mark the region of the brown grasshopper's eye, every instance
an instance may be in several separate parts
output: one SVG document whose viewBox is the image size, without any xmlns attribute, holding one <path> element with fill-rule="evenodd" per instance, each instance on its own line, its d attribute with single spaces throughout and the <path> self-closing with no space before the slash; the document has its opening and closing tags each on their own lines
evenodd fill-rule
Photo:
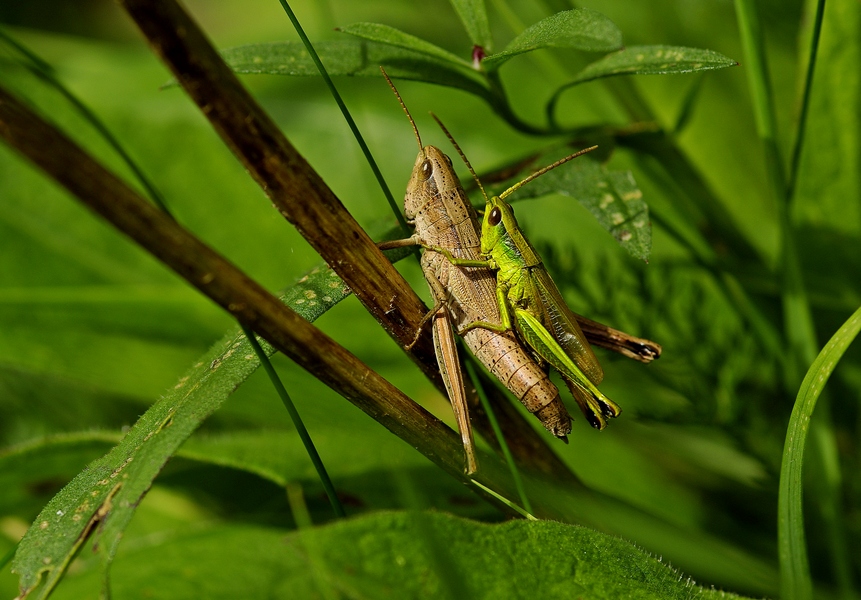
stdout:
<svg viewBox="0 0 861 600">
<path fill-rule="evenodd" d="M 421 173 L 422 177 L 426 180 L 430 178 L 433 173 L 433 167 L 430 160 L 427 159 L 422 162 L 421 168 Z"/>
<path fill-rule="evenodd" d="M 488 216 L 488 224 L 492 226 L 496 226 L 501 222 L 502 218 L 502 212 L 498 207 L 494 207 L 491 211 Z"/>
</svg>

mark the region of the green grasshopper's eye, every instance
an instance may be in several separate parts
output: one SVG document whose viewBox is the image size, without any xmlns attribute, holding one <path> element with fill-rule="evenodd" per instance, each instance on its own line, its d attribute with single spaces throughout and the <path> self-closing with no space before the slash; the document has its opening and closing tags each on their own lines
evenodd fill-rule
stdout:
<svg viewBox="0 0 861 600">
<path fill-rule="evenodd" d="M 426 180 L 430 178 L 433 173 L 433 167 L 430 160 L 427 159 L 422 162 L 421 168 L 421 173 L 422 177 Z"/>
<path fill-rule="evenodd" d="M 502 218 L 502 212 L 498 207 L 494 207 L 491 211 L 488 216 L 488 224 L 492 226 L 496 226 L 501 222 Z"/>
</svg>

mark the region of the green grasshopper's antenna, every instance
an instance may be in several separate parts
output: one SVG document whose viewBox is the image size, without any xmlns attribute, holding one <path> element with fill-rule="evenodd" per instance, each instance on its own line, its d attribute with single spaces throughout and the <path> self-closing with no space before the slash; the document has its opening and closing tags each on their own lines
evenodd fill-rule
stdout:
<svg viewBox="0 0 861 600">
<path fill-rule="evenodd" d="M 387 74 L 383 66 L 380 66 L 380 70 L 394 93 L 411 124 L 419 147 L 420 152 L 423 148 L 423 147 L 417 127 L 410 113 L 402 99 L 397 89 Z"/>
<path fill-rule="evenodd" d="M 596 145 L 577 152 L 561 159 L 552 164 L 545 167 L 534 173 L 523 180 L 504 191 L 498 196 L 500 200 L 504 200 L 509 195 L 524 185 L 530 182 L 551 170 L 575 158 L 592 151 L 599 147 Z"/>
<path fill-rule="evenodd" d="M 477 176 L 470 163 L 456 141 L 438 117 L 431 111 L 431 115 L 441 128 L 455 148 L 470 172 L 474 180 L 478 186 L 486 202 L 489 202 L 488 197 L 483 187 L 481 182 Z"/>
</svg>

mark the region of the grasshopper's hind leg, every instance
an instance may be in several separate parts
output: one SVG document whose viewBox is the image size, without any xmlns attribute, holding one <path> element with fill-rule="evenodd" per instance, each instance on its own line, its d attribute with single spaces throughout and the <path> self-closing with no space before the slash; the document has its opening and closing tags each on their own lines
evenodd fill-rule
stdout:
<svg viewBox="0 0 861 600">
<path fill-rule="evenodd" d="M 614 402 L 605 396 L 562 348 L 556 340 L 532 314 L 524 310 L 515 310 L 515 315 L 518 333 L 537 354 L 561 374 L 589 423 L 596 429 L 603 429 L 606 425 L 606 418 L 616 418 L 621 412 L 621 408 Z"/>
<path fill-rule="evenodd" d="M 466 458 L 466 472 L 469 476 L 478 470 L 473 431 L 469 415 L 463 375 L 457 352 L 457 348 L 454 336 L 454 327 L 445 300 L 445 291 L 441 283 L 434 277 L 426 277 L 436 302 L 435 308 L 425 316 L 433 318 L 432 332 L 438 365 L 456 420 L 461 436 Z"/>
</svg>

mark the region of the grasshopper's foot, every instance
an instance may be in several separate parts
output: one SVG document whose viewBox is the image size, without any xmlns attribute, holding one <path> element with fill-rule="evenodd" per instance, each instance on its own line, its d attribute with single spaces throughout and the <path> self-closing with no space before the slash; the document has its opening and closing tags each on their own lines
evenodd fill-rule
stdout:
<svg viewBox="0 0 861 600">
<path fill-rule="evenodd" d="M 621 408 L 614 402 L 599 392 L 597 395 L 590 392 L 582 388 L 574 382 L 565 381 L 568 387 L 581 409 L 585 417 L 592 427 L 599 430 L 603 430 L 607 424 L 606 418 L 615 418 L 621 414 Z"/>
</svg>

